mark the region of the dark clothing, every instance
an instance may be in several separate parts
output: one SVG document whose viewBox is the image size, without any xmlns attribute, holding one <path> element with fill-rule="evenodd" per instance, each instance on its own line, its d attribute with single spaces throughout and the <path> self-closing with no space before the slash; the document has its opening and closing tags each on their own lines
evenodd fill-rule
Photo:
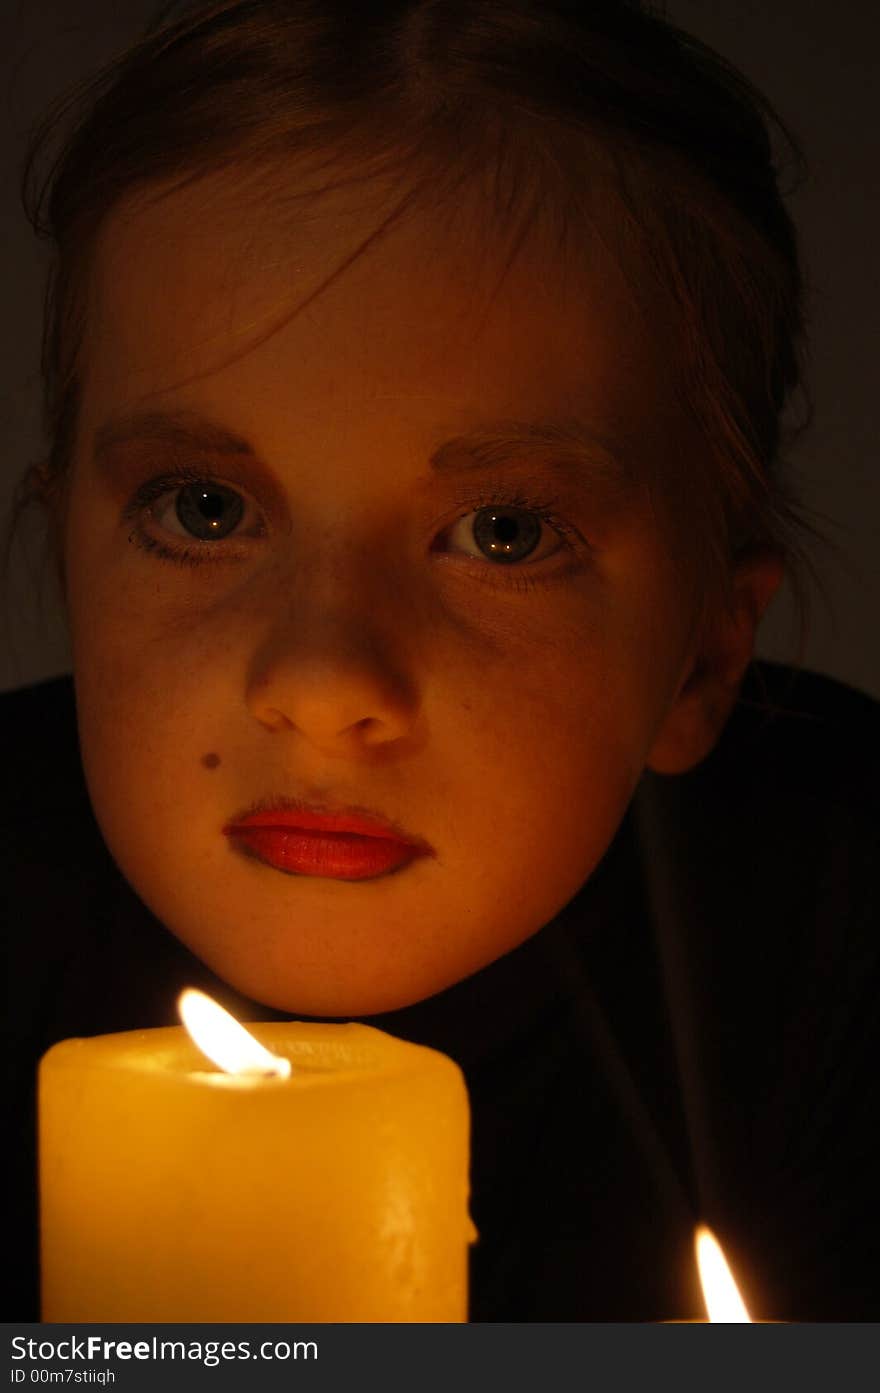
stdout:
<svg viewBox="0 0 880 1393">
<path fill-rule="evenodd" d="M 868 1321 L 880 1318 L 880 706 L 830 679 L 760 662 L 750 672 L 738 705 L 714 753 L 689 775 L 673 778 L 647 775 L 601 866 L 562 914 L 527 943 L 469 979 L 413 1007 L 370 1018 L 370 1023 L 451 1054 L 465 1071 L 472 1105 L 472 1214 L 481 1238 L 472 1251 L 471 1319 L 478 1321 L 642 1321 L 701 1313 L 692 1252 L 693 1224 L 701 1219 L 715 1228 L 755 1316 L 793 1320 Z M 26 1275 L 6 1302 L 5 1320 L 37 1319 L 33 1082 L 39 1055 L 61 1038 L 176 1023 L 175 998 L 184 985 L 202 986 L 247 1021 L 285 1017 L 228 989 L 157 922 L 116 869 L 92 814 L 79 759 L 71 678 L 61 678 L 0 696 L 7 789 L 1 868 L 10 956 L 11 1198 L 6 1271 Z"/>
</svg>

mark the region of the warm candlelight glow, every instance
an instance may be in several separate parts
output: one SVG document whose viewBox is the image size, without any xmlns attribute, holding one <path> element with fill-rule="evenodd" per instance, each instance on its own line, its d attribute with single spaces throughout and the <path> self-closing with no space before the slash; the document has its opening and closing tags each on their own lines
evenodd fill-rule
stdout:
<svg viewBox="0 0 880 1393">
<path fill-rule="evenodd" d="M 711 1231 L 705 1226 L 699 1226 L 695 1234 L 696 1257 L 709 1322 L 738 1323 L 751 1323 L 751 1319 L 744 1305 L 721 1248 Z"/>
<path fill-rule="evenodd" d="M 289 1059 L 274 1055 L 262 1046 L 236 1019 L 205 993 L 187 988 L 178 999 L 178 1011 L 192 1040 L 203 1053 L 222 1070 L 231 1074 L 244 1074 L 286 1078 L 290 1076 L 291 1067 Z"/>
</svg>

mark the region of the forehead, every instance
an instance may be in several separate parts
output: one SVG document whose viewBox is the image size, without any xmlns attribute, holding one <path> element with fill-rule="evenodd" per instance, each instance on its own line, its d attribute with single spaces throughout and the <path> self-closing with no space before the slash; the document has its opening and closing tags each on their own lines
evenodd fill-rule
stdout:
<svg viewBox="0 0 880 1393">
<path fill-rule="evenodd" d="M 380 183 L 349 185 L 303 199 L 293 185 L 256 194 L 228 171 L 157 198 L 153 192 L 129 198 L 104 222 L 96 247 L 82 368 L 87 414 L 178 399 L 197 406 L 203 397 L 234 399 L 239 417 L 287 411 L 326 413 L 331 401 L 353 422 L 362 411 L 380 411 L 388 428 L 401 411 L 427 427 L 460 429 L 488 415 L 521 418 L 554 414 L 581 415 L 597 429 L 635 448 L 645 427 L 658 446 L 658 422 L 667 415 L 670 396 L 663 345 L 633 295 L 631 279 L 602 236 L 586 226 L 564 248 L 540 219 L 503 226 L 479 195 L 447 210 L 407 206 Z"/>
</svg>

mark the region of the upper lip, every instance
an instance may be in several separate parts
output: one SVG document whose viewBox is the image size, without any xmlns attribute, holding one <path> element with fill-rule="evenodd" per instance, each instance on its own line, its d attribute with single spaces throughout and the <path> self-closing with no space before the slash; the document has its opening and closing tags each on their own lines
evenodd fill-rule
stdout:
<svg viewBox="0 0 880 1393">
<path fill-rule="evenodd" d="M 426 854 L 433 854 L 433 849 L 427 841 L 410 833 L 383 815 L 361 806 L 333 807 L 286 796 L 280 795 L 261 799 L 243 811 L 234 815 L 223 827 L 223 832 L 228 834 L 243 826 L 282 827 L 299 828 L 303 830 L 353 834 L 386 840 L 394 840 L 419 850 Z"/>
</svg>

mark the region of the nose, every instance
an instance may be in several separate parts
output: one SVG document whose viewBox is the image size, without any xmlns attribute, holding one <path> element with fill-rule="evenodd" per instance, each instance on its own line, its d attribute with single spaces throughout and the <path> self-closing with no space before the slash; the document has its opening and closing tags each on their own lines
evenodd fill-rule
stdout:
<svg viewBox="0 0 880 1393">
<path fill-rule="evenodd" d="M 294 732 L 324 755 L 341 758 L 373 758 L 392 753 L 401 755 L 416 745 L 419 728 L 420 705 L 415 681 L 390 634 L 361 613 L 303 615 L 292 612 L 268 637 L 255 657 L 249 677 L 247 699 L 251 714 L 270 732 Z"/>
</svg>

